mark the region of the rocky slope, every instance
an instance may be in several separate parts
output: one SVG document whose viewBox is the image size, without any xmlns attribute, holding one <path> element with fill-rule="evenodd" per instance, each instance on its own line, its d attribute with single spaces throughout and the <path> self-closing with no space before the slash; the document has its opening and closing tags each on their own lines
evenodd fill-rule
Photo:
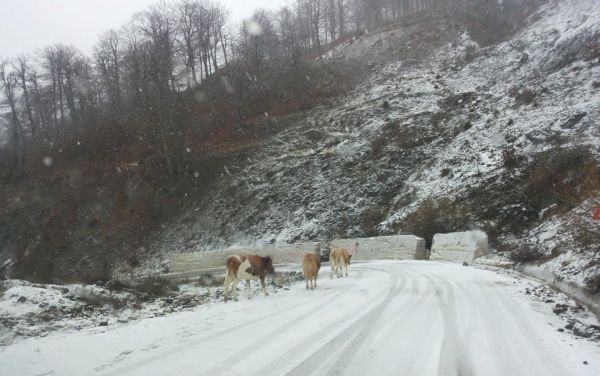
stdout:
<svg viewBox="0 0 600 376">
<path fill-rule="evenodd" d="M 273 130 L 274 135 L 262 144 L 234 152 L 237 162 L 225 167 L 220 180 L 201 205 L 192 208 L 184 218 L 166 228 L 165 235 L 150 247 L 148 253 L 167 253 L 197 251 L 233 245 L 290 242 L 301 240 L 328 240 L 333 237 L 386 234 L 407 230 L 405 220 L 428 200 L 446 197 L 462 204 L 469 211 L 469 227 L 485 227 L 499 243 L 515 239 L 529 241 L 543 221 L 563 215 L 577 204 L 559 212 L 530 202 L 536 193 L 528 191 L 527 180 L 537 156 L 551 149 L 566 150 L 588 148 L 593 159 L 600 151 L 600 128 L 597 120 L 600 110 L 600 15 L 593 0 L 550 1 L 527 20 L 527 26 L 510 40 L 497 45 L 481 48 L 465 33 L 449 25 L 442 16 L 409 25 L 392 25 L 344 44 L 327 54 L 328 59 L 366 60 L 372 72 L 367 80 L 346 97 L 329 106 L 312 111 L 290 125 Z M 599 271 L 597 263 L 585 269 L 591 278 Z M 590 248 L 588 257 L 597 258 L 597 250 Z"/>
</svg>

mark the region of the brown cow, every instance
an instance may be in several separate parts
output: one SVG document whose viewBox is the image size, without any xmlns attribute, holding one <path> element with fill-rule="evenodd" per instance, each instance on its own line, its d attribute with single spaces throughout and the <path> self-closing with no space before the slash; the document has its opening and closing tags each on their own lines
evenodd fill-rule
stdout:
<svg viewBox="0 0 600 376">
<path fill-rule="evenodd" d="M 339 247 L 332 246 L 330 254 L 330 259 L 331 269 L 330 278 L 333 278 L 334 273 L 340 278 L 343 274 L 342 268 L 346 269 L 345 270 L 345 276 L 348 276 L 348 268 L 350 261 L 352 257 L 358 250 L 358 243 L 356 242 L 353 247 L 352 253 L 349 253 L 347 249 Z"/>
<path fill-rule="evenodd" d="M 310 282 L 310 289 L 314 289 L 317 285 L 316 282 L 321 264 L 320 259 L 320 255 L 312 253 L 308 253 L 303 255 L 303 271 L 306 281 L 306 289 L 309 289 L 309 280 Z"/>
<path fill-rule="evenodd" d="M 245 280 L 248 287 L 250 286 L 250 280 L 254 280 L 259 279 L 261 283 L 262 289 L 265 295 L 268 295 L 265 284 L 265 276 L 268 274 L 275 274 L 272 261 L 270 256 L 263 257 L 256 255 L 231 255 L 226 260 L 226 277 L 224 283 L 224 298 L 226 302 L 230 291 L 233 290 L 234 301 L 237 301 L 237 285 L 240 280 Z"/>
</svg>

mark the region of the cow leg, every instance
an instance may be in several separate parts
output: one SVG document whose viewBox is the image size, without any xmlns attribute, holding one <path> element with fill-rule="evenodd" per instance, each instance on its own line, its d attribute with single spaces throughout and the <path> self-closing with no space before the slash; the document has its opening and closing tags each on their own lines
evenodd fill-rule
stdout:
<svg viewBox="0 0 600 376">
<path fill-rule="evenodd" d="M 314 286 L 316 289 L 317 285 L 317 278 L 315 275 L 314 282 Z"/>
<path fill-rule="evenodd" d="M 345 276 L 348 276 L 348 264 L 346 264 L 345 267 Z"/>
<path fill-rule="evenodd" d="M 308 291 L 309 287 L 309 278 L 305 277 L 306 281 L 306 288 Z"/>
<path fill-rule="evenodd" d="M 249 279 L 248 279 L 246 281 L 245 279 L 246 292 L 246 296 L 249 298 L 247 299 L 251 299 L 252 295 L 251 287 L 251 283 Z"/>
<path fill-rule="evenodd" d="M 238 301 L 237 292 L 237 288 L 239 281 L 238 277 L 234 278 L 232 285 L 233 293 L 234 300 L 237 302 Z"/>
<path fill-rule="evenodd" d="M 231 284 L 231 278 L 228 272 L 227 274 L 224 283 L 224 301 L 226 302 L 228 299 L 229 288 Z"/>
<path fill-rule="evenodd" d="M 265 276 L 260 276 L 260 282 L 262 287 L 263 293 L 264 291 L 265 296 L 267 296 L 269 295 L 266 289 L 265 280 Z"/>
</svg>

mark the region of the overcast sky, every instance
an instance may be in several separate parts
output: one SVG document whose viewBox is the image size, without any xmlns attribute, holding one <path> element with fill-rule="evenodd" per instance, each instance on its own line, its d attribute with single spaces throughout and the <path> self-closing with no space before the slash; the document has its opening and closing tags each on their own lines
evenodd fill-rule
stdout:
<svg viewBox="0 0 600 376">
<path fill-rule="evenodd" d="M 50 44 L 57 43 L 71 44 L 77 47 L 87 54 L 91 52 L 93 46 L 102 32 L 112 28 L 116 29 L 125 24 L 135 12 L 140 11 L 157 2 L 157 0 L 0 0 L 0 57 L 15 57 L 21 53 L 32 53 Z M 221 0 L 232 12 L 232 18 L 237 21 L 249 16 L 255 8 L 277 9 L 290 1 L 288 0 Z"/>
</svg>

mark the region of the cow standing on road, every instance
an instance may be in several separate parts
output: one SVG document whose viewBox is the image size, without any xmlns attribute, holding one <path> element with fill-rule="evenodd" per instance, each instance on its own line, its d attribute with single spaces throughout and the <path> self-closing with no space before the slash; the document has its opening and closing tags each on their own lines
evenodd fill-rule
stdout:
<svg viewBox="0 0 600 376">
<path fill-rule="evenodd" d="M 306 289 L 309 289 L 309 281 L 310 283 L 310 289 L 314 289 L 317 285 L 316 282 L 318 275 L 319 270 L 321 265 L 320 256 L 319 254 L 310 253 L 304 254 L 303 259 L 303 271 L 306 282 Z"/>
<path fill-rule="evenodd" d="M 345 270 L 345 276 L 348 276 L 348 267 L 353 254 L 357 253 L 359 244 L 356 242 L 353 247 L 352 253 L 349 253 L 347 249 L 333 246 L 331 247 L 330 258 L 331 269 L 330 278 L 333 278 L 334 274 L 340 277 L 344 274 L 344 268 Z"/>
<path fill-rule="evenodd" d="M 272 261 L 270 256 L 263 257 L 256 255 L 231 255 L 226 260 L 226 277 L 224 283 L 224 298 L 226 302 L 229 294 L 233 289 L 233 296 L 235 301 L 238 301 L 237 296 L 237 285 L 240 280 L 245 280 L 248 287 L 250 286 L 250 280 L 254 280 L 259 279 L 265 296 L 268 295 L 265 284 L 265 276 L 268 274 L 274 274 L 275 272 Z"/>
</svg>

